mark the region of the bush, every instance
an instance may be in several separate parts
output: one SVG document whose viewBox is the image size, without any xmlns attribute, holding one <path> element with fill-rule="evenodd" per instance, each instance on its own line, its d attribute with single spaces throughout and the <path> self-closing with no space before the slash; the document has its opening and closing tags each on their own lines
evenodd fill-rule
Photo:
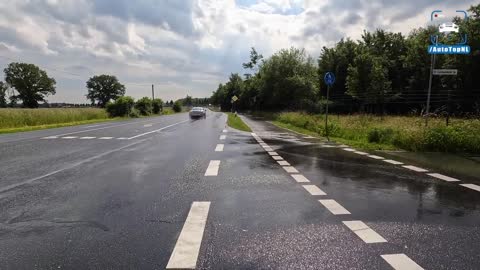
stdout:
<svg viewBox="0 0 480 270">
<path fill-rule="evenodd" d="M 129 113 L 132 109 L 135 103 L 133 98 L 128 96 L 124 96 L 119 98 L 114 102 L 110 102 L 106 104 L 106 110 L 111 117 L 123 117 L 129 115 Z"/>
<path fill-rule="evenodd" d="M 129 117 L 134 118 L 138 118 L 140 117 L 140 113 L 137 109 L 133 108 L 132 108 L 128 115 Z"/>
<path fill-rule="evenodd" d="M 159 114 L 162 110 L 163 112 L 163 102 L 162 100 L 157 98 L 152 101 L 153 111 L 154 114 Z"/>
<path fill-rule="evenodd" d="M 174 112 L 179 113 L 177 112 L 181 112 L 182 108 L 181 109 L 181 105 L 179 101 L 177 101 L 173 104 L 173 108 Z"/>
<path fill-rule="evenodd" d="M 140 99 L 135 103 L 135 107 L 141 115 L 150 115 L 152 112 L 153 108 L 151 99 L 147 97 L 144 97 Z"/>
<path fill-rule="evenodd" d="M 368 142 L 375 143 L 387 143 L 391 142 L 394 136 L 394 132 L 393 129 L 389 128 L 374 128 L 368 131 L 367 139 L 368 137 Z"/>
</svg>

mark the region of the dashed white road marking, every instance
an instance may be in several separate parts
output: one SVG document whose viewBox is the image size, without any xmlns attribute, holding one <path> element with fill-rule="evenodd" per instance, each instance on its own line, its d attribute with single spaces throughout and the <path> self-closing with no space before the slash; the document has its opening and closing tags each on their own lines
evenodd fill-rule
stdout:
<svg viewBox="0 0 480 270">
<path fill-rule="evenodd" d="M 74 139 L 79 137 L 76 136 L 68 136 L 64 137 L 60 137 L 63 139 Z"/>
<path fill-rule="evenodd" d="M 352 214 L 342 206 L 339 203 L 332 199 L 327 199 L 325 200 L 319 200 L 319 202 L 327 208 L 332 214 L 337 215 L 339 215 Z"/>
<path fill-rule="evenodd" d="M 282 160 L 284 159 L 280 156 L 271 156 L 273 159 L 279 161 L 277 160 Z"/>
<path fill-rule="evenodd" d="M 121 137 L 117 138 L 117 140 L 128 140 L 129 138 L 124 137 Z"/>
<path fill-rule="evenodd" d="M 353 153 L 361 155 L 369 155 L 369 153 L 358 151 L 357 151 L 353 152 Z"/>
<path fill-rule="evenodd" d="M 224 149 L 224 144 L 217 144 L 216 149 L 215 147 L 215 152 L 222 152 Z"/>
<path fill-rule="evenodd" d="M 161 131 L 170 127 L 172 127 L 189 121 L 191 120 L 186 120 L 184 121 L 178 122 L 161 128 L 159 129 L 147 132 L 128 138 L 129 140 L 144 136 L 149 134 Z"/>
<path fill-rule="evenodd" d="M 217 176 L 218 174 L 219 169 L 221 161 L 219 160 L 211 160 L 209 164 L 205 173 L 205 176 Z"/>
<path fill-rule="evenodd" d="M 427 175 L 443 180 L 449 182 L 457 182 L 461 180 L 454 178 L 437 173 L 428 173 Z"/>
<path fill-rule="evenodd" d="M 321 147 L 324 148 L 336 148 L 337 146 L 325 144 L 322 144 Z"/>
<path fill-rule="evenodd" d="M 369 157 L 375 159 L 379 159 L 377 160 L 385 159 L 383 157 L 375 155 L 366 155 Z"/>
<path fill-rule="evenodd" d="M 364 223 L 364 222 L 356 220 L 358 221 L 343 221 L 344 224 L 351 230 L 362 240 L 366 243 L 383 243 L 388 241 L 384 239 L 384 238 L 369 227 Z"/>
<path fill-rule="evenodd" d="M 50 136 L 46 137 L 41 138 L 43 139 L 56 139 L 59 137 L 57 136 Z"/>
<path fill-rule="evenodd" d="M 316 196 L 322 196 L 327 195 L 327 194 L 315 185 L 303 185 L 303 186 L 311 195 Z"/>
<path fill-rule="evenodd" d="M 226 139 L 226 135 L 221 135 L 219 139 L 221 140 L 225 140 Z"/>
<path fill-rule="evenodd" d="M 291 176 L 299 183 L 305 183 L 310 182 L 304 175 L 298 174 L 292 174 Z"/>
<path fill-rule="evenodd" d="M 109 140 L 114 138 L 112 137 L 101 137 L 98 139 L 103 140 Z"/>
<path fill-rule="evenodd" d="M 407 256 L 408 255 L 402 254 L 388 254 L 384 255 L 381 255 L 382 258 L 396 270 L 423 270 L 423 268 L 416 263 Z"/>
<path fill-rule="evenodd" d="M 428 170 L 418 167 L 410 165 L 406 165 L 402 166 L 402 167 L 418 172 L 428 172 Z"/>
<path fill-rule="evenodd" d="M 398 161 L 386 159 L 382 161 L 395 165 L 403 165 L 404 163 Z"/>
<path fill-rule="evenodd" d="M 480 192 L 480 187 L 479 185 L 471 184 L 462 184 L 460 185 L 470 189 Z"/>
<path fill-rule="evenodd" d="M 268 147 L 268 144 L 267 144 L 263 142 L 262 143 L 258 143 L 263 147 Z"/>
<path fill-rule="evenodd" d="M 250 134 L 254 137 L 258 137 L 259 136 L 255 133 L 252 133 Z"/>
<path fill-rule="evenodd" d="M 278 155 L 278 153 L 276 152 L 270 151 L 272 152 L 268 152 L 269 155 L 274 156 Z"/>
<path fill-rule="evenodd" d="M 291 173 L 298 173 L 298 170 L 292 166 L 283 166 L 283 168 L 286 172 Z"/>
<path fill-rule="evenodd" d="M 225 129 L 221 132 L 226 133 L 229 131 Z"/>
<path fill-rule="evenodd" d="M 193 202 L 188 215 L 174 249 L 167 265 L 165 269 L 195 269 L 207 220 L 210 204 L 210 202 Z"/>
<path fill-rule="evenodd" d="M 89 140 L 94 139 L 97 137 L 80 137 L 81 140 Z"/>
<path fill-rule="evenodd" d="M 357 150 L 350 148 L 341 148 L 345 151 L 354 152 Z"/>
<path fill-rule="evenodd" d="M 290 166 L 290 162 L 289 164 L 288 162 L 284 160 L 280 160 L 276 162 L 278 163 L 278 164 L 282 166 Z"/>
<path fill-rule="evenodd" d="M 144 127 L 152 127 L 154 125 L 150 124 L 145 124 Z"/>
<path fill-rule="evenodd" d="M 265 151 L 266 150 L 268 152 L 270 152 L 274 150 L 272 148 L 267 146 L 268 147 L 263 147 Z"/>
</svg>

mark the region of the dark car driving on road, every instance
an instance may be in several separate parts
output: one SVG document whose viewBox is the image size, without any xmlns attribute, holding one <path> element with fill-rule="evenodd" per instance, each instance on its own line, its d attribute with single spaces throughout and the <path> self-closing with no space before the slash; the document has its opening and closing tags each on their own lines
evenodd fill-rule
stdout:
<svg viewBox="0 0 480 270">
<path fill-rule="evenodd" d="M 193 107 L 189 113 L 191 119 L 192 118 L 205 118 L 206 116 L 206 109 L 201 107 Z"/>
</svg>

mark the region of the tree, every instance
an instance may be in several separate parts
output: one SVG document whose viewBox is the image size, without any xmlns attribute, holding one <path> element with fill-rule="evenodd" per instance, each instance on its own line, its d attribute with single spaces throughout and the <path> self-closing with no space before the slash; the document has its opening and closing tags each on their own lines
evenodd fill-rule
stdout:
<svg viewBox="0 0 480 270">
<path fill-rule="evenodd" d="M 187 95 L 185 99 L 183 101 L 183 105 L 186 106 L 192 106 L 193 102 L 192 97 L 188 95 Z"/>
<path fill-rule="evenodd" d="M 153 113 L 155 114 L 159 114 L 162 110 L 163 112 L 163 103 L 162 99 L 158 98 L 154 99 L 153 99 L 152 103 Z"/>
<path fill-rule="evenodd" d="M 181 112 L 182 109 L 181 104 L 179 101 L 176 101 L 173 105 L 173 111 L 179 113 L 177 112 Z"/>
<path fill-rule="evenodd" d="M 7 95 L 8 85 L 3 82 L 0 82 L 0 108 L 6 107 L 7 106 L 6 93 Z"/>
<path fill-rule="evenodd" d="M 151 99 L 147 97 L 144 97 L 140 99 L 135 103 L 135 108 L 139 111 L 141 115 L 150 115 L 152 112 L 153 108 Z"/>
<path fill-rule="evenodd" d="M 91 78 L 87 81 L 86 86 L 88 90 L 87 98 L 91 100 L 92 106 L 97 102 L 100 107 L 104 107 L 109 101 L 117 99 L 125 94 L 125 86 L 121 84 L 115 76 L 109 75 L 99 75 Z"/>
<path fill-rule="evenodd" d="M 55 86 L 56 82 L 55 79 L 48 77 L 47 73 L 35 65 L 24 63 L 10 63 L 7 68 L 4 69 L 6 83 L 8 84 L 18 92 L 18 95 L 12 95 L 10 98 L 13 104 L 20 100 L 22 101 L 24 107 L 35 108 L 39 107 L 38 102 L 44 102 L 46 96 L 56 94 Z"/>
</svg>

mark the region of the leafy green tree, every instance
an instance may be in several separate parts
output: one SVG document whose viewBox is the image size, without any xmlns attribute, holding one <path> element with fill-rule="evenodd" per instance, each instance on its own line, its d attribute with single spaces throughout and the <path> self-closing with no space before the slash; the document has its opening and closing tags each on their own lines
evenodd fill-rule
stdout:
<svg viewBox="0 0 480 270">
<path fill-rule="evenodd" d="M 154 114 L 158 114 L 163 111 L 163 103 L 162 99 L 158 98 L 152 100 L 152 109 Z"/>
<path fill-rule="evenodd" d="M 88 90 L 87 98 L 91 100 L 92 104 L 94 104 L 97 102 L 100 107 L 104 107 L 109 101 L 117 99 L 125 94 L 125 86 L 119 82 L 115 76 L 109 75 L 99 75 L 91 78 L 87 81 L 86 86 Z"/>
<path fill-rule="evenodd" d="M 182 111 L 182 106 L 180 102 L 178 101 L 174 102 L 174 103 L 172 107 L 174 112 L 178 112 L 177 113 Z"/>
<path fill-rule="evenodd" d="M 36 108 L 39 106 L 38 102 L 44 102 L 46 96 L 56 94 L 55 86 L 56 80 L 48 76 L 46 72 L 35 65 L 24 63 L 10 63 L 7 68 L 4 69 L 6 83 L 8 84 L 18 92 L 18 95 L 12 95 L 10 98 L 13 104 L 19 100 L 23 101 L 23 107 Z"/>
<path fill-rule="evenodd" d="M 6 93 L 7 95 L 8 85 L 3 82 L 0 81 L 0 108 L 6 107 L 7 106 Z"/>
<path fill-rule="evenodd" d="M 129 96 L 124 96 L 119 98 L 113 102 L 108 102 L 106 106 L 106 110 L 112 118 L 113 117 L 122 117 L 130 115 L 130 113 L 133 109 L 135 104 L 135 102 L 133 98 Z"/>
<path fill-rule="evenodd" d="M 182 102 L 184 106 L 192 106 L 193 102 L 192 97 L 188 95 L 187 95 L 185 99 L 183 99 L 183 102 Z"/>
<path fill-rule="evenodd" d="M 153 108 L 152 101 L 151 99 L 147 97 L 144 97 L 140 99 L 135 103 L 135 109 L 137 109 L 141 115 L 150 115 L 152 112 Z"/>
</svg>

